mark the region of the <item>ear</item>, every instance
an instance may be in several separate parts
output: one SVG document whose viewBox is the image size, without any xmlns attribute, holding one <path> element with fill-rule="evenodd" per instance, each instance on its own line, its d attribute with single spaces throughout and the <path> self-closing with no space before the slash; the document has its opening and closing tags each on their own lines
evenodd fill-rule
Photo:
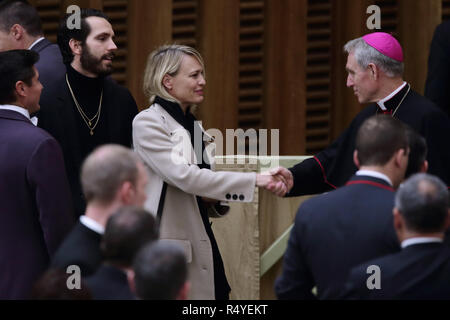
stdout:
<svg viewBox="0 0 450 320">
<path fill-rule="evenodd" d="M 17 41 L 21 40 L 24 36 L 25 31 L 23 27 L 22 26 L 18 24 L 15 24 L 11 27 L 10 32 L 10 33 L 16 41 Z"/>
<path fill-rule="evenodd" d="M 75 56 L 80 55 L 81 55 L 82 51 L 81 42 L 73 38 L 71 38 L 69 42 L 69 46 L 70 46 L 72 52 Z"/>
<path fill-rule="evenodd" d="M 450 209 L 448 209 L 447 214 L 447 216 L 445 222 L 445 226 L 444 231 L 445 231 L 450 228 Z"/>
<path fill-rule="evenodd" d="M 421 173 L 426 173 L 428 171 L 428 167 L 429 165 L 427 160 L 425 160 L 422 164 L 420 170 Z"/>
<path fill-rule="evenodd" d="M 188 295 L 190 288 L 190 282 L 187 280 L 183 285 L 179 291 L 177 295 L 176 300 L 187 300 Z"/>
<path fill-rule="evenodd" d="M 404 162 L 405 162 L 404 159 L 406 156 L 406 161 L 405 170 L 406 170 L 408 162 L 408 157 L 407 153 L 405 149 L 398 149 L 394 155 L 394 161 L 396 166 L 400 168 L 401 168 Z"/>
<path fill-rule="evenodd" d="M 27 85 L 22 81 L 17 81 L 15 85 L 15 90 L 18 97 L 26 97 L 27 93 L 26 89 Z"/>
<path fill-rule="evenodd" d="M 133 270 L 128 270 L 126 274 L 127 276 L 127 281 L 130 289 L 132 293 L 136 296 L 137 296 L 135 282 L 135 274 Z"/>
<path fill-rule="evenodd" d="M 397 233 L 397 234 L 401 234 L 403 232 L 404 228 L 404 221 L 402 216 L 401 215 L 401 214 L 397 208 L 394 208 L 393 211 L 393 221 L 394 227 Z"/>
<path fill-rule="evenodd" d="M 118 191 L 118 195 L 120 200 L 123 204 L 127 205 L 131 204 L 133 199 L 134 199 L 135 193 L 134 187 L 133 186 L 131 182 L 127 181 L 123 183 Z"/>
<path fill-rule="evenodd" d="M 353 160 L 355 165 L 359 170 L 360 167 L 360 163 L 358 157 L 358 151 L 356 150 L 354 150 L 353 156 Z"/>
<path fill-rule="evenodd" d="M 164 76 L 162 82 L 167 91 L 171 91 L 173 87 L 173 80 L 172 82 L 173 77 L 167 74 L 165 75 Z"/>
<path fill-rule="evenodd" d="M 369 63 L 368 67 L 367 67 L 369 71 L 371 76 L 372 76 L 374 80 L 377 80 L 379 78 L 379 74 L 378 69 L 376 65 L 372 63 Z"/>
</svg>

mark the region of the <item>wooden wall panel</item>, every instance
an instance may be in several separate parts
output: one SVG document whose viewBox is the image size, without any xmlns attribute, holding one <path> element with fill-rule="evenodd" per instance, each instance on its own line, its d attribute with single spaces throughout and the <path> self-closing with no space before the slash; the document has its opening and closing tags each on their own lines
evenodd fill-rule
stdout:
<svg viewBox="0 0 450 320">
<path fill-rule="evenodd" d="M 280 129 L 280 154 L 284 155 L 295 154 L 304 154 L 306 145 L 305 134 L 306 98 L 305 85 L 306 54 L 305 50 L 306 44 L 306 0 L 287 0 L 283 1 L 273 0 L 266 0 L 265 15 L 264 80 L 264 128 Z"/>
<path fill-rule="evenodd" d="M 331 80 L 333 67 L 331 62 L 332 50 L 332 0 L 308 0 L 307 5 L 307 14 L 306 79 L 306 154 L 314 154 L 324 149 L 330 143 L 330 132 L 331 128 L 330 124 L 332 93 Z"/>
<path fill-rule="evenodd" d="M 238 103 L 238 80 L 239 76 L 238 69 L 239 49 L 238 45 L 239 19 L 239 0 L 217 1 L 201 0 L 199 7 L 199 19 L 198 24 L 199 28 L 198 45 L 200 51 L 205 61 L 206 69 L 207 83 L 205 93 L 205 101 L 200 105 L 199 112 L 199 117 L 203 122 L 204 128 L 218 128 L 224 135 L 226 127 L 232 129 L 237 127 Z"/>
<path fill-rule="evenodd" d="M 244 129 L 253 128 L 257 129 L 262 127 L 263 119 L 263 78 L 264 68 L 263 64 L 264 56 L 264 8 L 265 4 L 263 0 L 240 0 L 239 35 L 239 58 L 238 63 L 239 73 L 238 114 L 238 127 Z"/>
<path fill-rule="evenodd" d="M 147 99 L 143 93 L 143 78 L 148 56 L 151 52 L 159 46 L 165 44 L 170 43 L 172 38 L 172 2 L 165 0 L 134 0 L 128 2 L 128 34 L 127 77 L 127 85 L 134 97 L 138 106 L 141 110 L 149 106 Z"/>
<path fill-rule="evenodd" d="M 401 14 L 400 17 L 399 29 L 401 37 L 401 43 L 404 51 L 405 61 L 405 70 L 404 79 L 410 83 L 412 88 L 422 95 L 424 91 L 427 72 L 427 67 L 429 50 L 435 27 L 440 23 L 441 19 L 440 13 L 441 11 L 442 0 L 429 0 L 425 1 L 417 0 L 399 0 L 399 5 Z"/>
</svg>

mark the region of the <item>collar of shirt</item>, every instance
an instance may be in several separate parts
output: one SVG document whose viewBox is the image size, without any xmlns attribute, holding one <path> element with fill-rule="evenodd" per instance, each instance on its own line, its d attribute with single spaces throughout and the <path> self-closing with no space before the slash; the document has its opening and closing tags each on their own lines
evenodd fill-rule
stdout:
<svg viewBox="0 0 450 320">
<path fill-rule="evenodd" d="M 44 37 L 40 37 L 40 38 L 33 42 L 28 49 L 29 50 L 30 50 L 38 43 L 44 39 Z"/>
<path fill-rule="evenodd" d="M 95 232 L 102 235 L 104 234 L 105 228 L 100 224 L 94 220 L 84 215 L 80 216 L 80 222 L 89 229 L 90 229 Z"/>
<path fill-rule="evenodd" d="M 404 81 L 399 87 L 386 97 L 382 99 L 377 102 L 378 105 L 383 111 L 387 109 L 384 104 L 385 102 L 389 100 L 393 97 L 400 91 L 403 89 L 403 88 L 407 83 Z"/>
<path fill-rule="evenodd" d="M 37 126 L 37 117 L 34 117 L 30 118 L 29 111 L 26 109 L 18 106 L 12 105 L 0 105 L 0 109 L 5 110 L 9 110 L 17 112 L 21 114 L 31 121 L 33 125 Z"/>
<path fill-rule="evenodd" d="M 442 243 L 443 241 L 443 239 L 436 237 L 415 237 L 413 238 L 407 239 L 403 241 L 402 241 L 401 245 L 402 249 L 406 248 L 407 246 L 416 245 L 414 244 L 433 243 Z"/>
<path fill-rule="evenodd" d="M 389 177 L 382 173 L 374 171 L 368 170 L 358 170 L 356 173 L 357 176 L 368 176 L 384 180 L 385 181 L 391 186 L 394 186 L 389 178 Z"/>
</svg>

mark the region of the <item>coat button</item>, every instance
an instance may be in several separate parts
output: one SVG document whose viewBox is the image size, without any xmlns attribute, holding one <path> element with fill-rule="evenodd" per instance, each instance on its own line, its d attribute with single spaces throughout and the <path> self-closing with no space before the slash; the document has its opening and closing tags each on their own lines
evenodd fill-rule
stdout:
<svg viewBox="0 0 450 320">
<path fill-rule="evenodd" d="M 244 201 L 245 198 L 244 195 L 241 194 L 239 197 L 240 202 L 241 201 Z"/>
<path fill-rule="evenodd" d="M 231 198 L 231 194 L 227 193 L 226 195 L 226 199 L 230 199 Z"/>
<path fill-rule="evenodd" d="M 239 197 L 235 194 L 233 194 L 233 200 L 237 200 L 238 198 Z"/>
</svg>

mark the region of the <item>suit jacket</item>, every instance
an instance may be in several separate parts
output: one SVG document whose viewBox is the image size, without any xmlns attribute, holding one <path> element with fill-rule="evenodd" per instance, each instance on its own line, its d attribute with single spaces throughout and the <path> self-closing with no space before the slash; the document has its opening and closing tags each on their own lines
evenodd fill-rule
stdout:
<svg viewBox="0 0 450 320">
<path fill-rule="evenodd" d="M 160 229 L 160 238 L 175 242 L 184 248 L 189 266 L 189 274 L 191 285 L 189 299 L 215 299 L 212 247 L 201 218 L 196 195 L 224 201 L 230 200 L 244 202 L 250 202 L 253 198 L 256 177 L 254 173 L 224 172 L 217 172 L 207 169 L 201 169 L 196 165 L 197 161 L 188 132 L 158 104 L 153 104 L 151 107 L 139 113 L 133 121 L 133 142 L 135 150 L 143 160 L 149 172 L 149 182 L 147 190 L 148 199 L 145 205 L 146 209 L 156 215 L 160 198 L 162 187 L 164 181 L 168 183 Z M 207 141 L 206 150 L 213 150 L 213 145 Z M 213 157 L 208 159 L 214 169 Z"/>
<path fill-rule="evenodd" d="M 444 111 L 450 117 L 450 21 L 445 21 L 436 27 L 433 38 L 431 43 L 428 61 L 428 70 L 425 88 L 425 96 L 432 101 Z"/>
<path fill-rule="evenodd" d="M 294 186 L 288 195 L 295 196 L 320 193 L 335 189 L 345 184 L 357 170 L 353 162 L 353 153 L 355 149 L 355 141 L 358 130 L 363 122 L 370 117 L 377 114 L 378 106 L 374 103 L 362 110 L 353 120 L 348 128 L 329 146 L 313 158 L 308 159 L 290 168 L 294 178 Z M 384 104 L 388 109 L 393 110 L 402 102 L 394 117 L 410 126 L 425 138 L 428 148 L 427 159 L 429 163 L 429 173 L 437 176 L 450 187 L 450 143 L 448 138 L 450 134 L 450 119 L 430 101 L 412 90 L 405 96 L 409 86 L 406 86 Z"/>
<path fill-rule="evenodd" d="M 74 221 L 69 189 L 66 177 L 61 150 L 56 140 L 43 130 L 34 126 L 29 120 L 18 112 L 7 110 L 0 110 L 0 213 L 2 220 L 0 227 L 0 299 L 19 299 L 28 298 L 32 284 L 43 271 L 48 267 L 49 259 L 70 229 Z"/>
<path fill-rule="evenodd" d="M 102 254 L 100 248 L 101 236 L 102 235 L 88 228 L 80 222 L 78 222 L 56 252 L 52 260 L 52 267 L 60 268 L 65 271 L 68 266 L 73 265 L 79 266 L 83 277 L 91 275 L 98 269 L 102 261 Z"/>
<path fill-rule="evenodd" d="M 350 268 L 370 259 L 398 251 L 400 249 L 393 225 L 392 211 L 394 204 L 394 190 L 383 180 L 366 176 L 354 176 L 347 185 L 336 190 L 305 201 L 298 210 L 295 220 L 295 224 L 291 233 L 284 259 L 282 276 L 276 281 L 275 291 L 279 299 L 315 299 L 310 290 L 316 285 L 319 299 L 331 299 L 336 298 Z"/>
<path fill-rule="evenodd" d="M 75 106 L 65 80 L 65 75 L 57 81 L 59 83 L 55 86 L 47 89 L 48 94 L 44 100 L 41 96 L 41 109 L 38 116 L 39 120 L 38 125 L 50 133 L 60 144 L 63 151 L 66 168 L 75 208 L 76 214 L 80 215 L 84 214 L 85 206 L 85 201 L 82 191 L 79 177 L 82 163 L 87 154 L 82 154 L 81 142 L 79 137 Z M 131 132 L 131 127 L 134 116 L 137 114 L 137 107 L 133 98 L 128 90 L 107 77 L 104 81 L 102 110 L 101 117 L 105 117 L 108 124 L 108 138 L 101 144 L 114 143 L 130 147 L 132 139 Z"/>
<path fill-rule="evenodd" d="M 60 80 L 66 73 L 66 68 L 63 62 L 63 59 L 59 47 L 48 40 L 44 38 L 44 39 L 37 43 L 31 50 L 39 53 L 40 57 L 39 61 L 35 65 L 39 72 L 39 80 L 43 85 L 43 89 L 41 95 L 41 99 L 46 100 L 48 95 L 52 92 L 51 88 L 55 88 Z"/>
<path fill-rule="evenodd" d="M 128 283 L 127 276 L 123 271 L 111 265 L 102 264 L 96 273 L 86 279 L 86 283 L 92 294 L 94 300 L 135 300 L 136 298 L 131 291 Z"/>
<path fill-rule="evenodd" d="M 405 248 L 400 252 L 377 259 L 366 262 L 352 269 L 347 281 L 345 293 L 343 297 L 349 299 L 431 299 L 450 299 L 450 247 L 441 243 L 425 243 L 411 245 Z M 377 265 L 380 269 L 380 281 L 381 289 L 368 289 L 366 283 L 369 277 L 374 274 L 373 271 L 367 273 L 367 268 L 372 265 Z"/>
</svg>

